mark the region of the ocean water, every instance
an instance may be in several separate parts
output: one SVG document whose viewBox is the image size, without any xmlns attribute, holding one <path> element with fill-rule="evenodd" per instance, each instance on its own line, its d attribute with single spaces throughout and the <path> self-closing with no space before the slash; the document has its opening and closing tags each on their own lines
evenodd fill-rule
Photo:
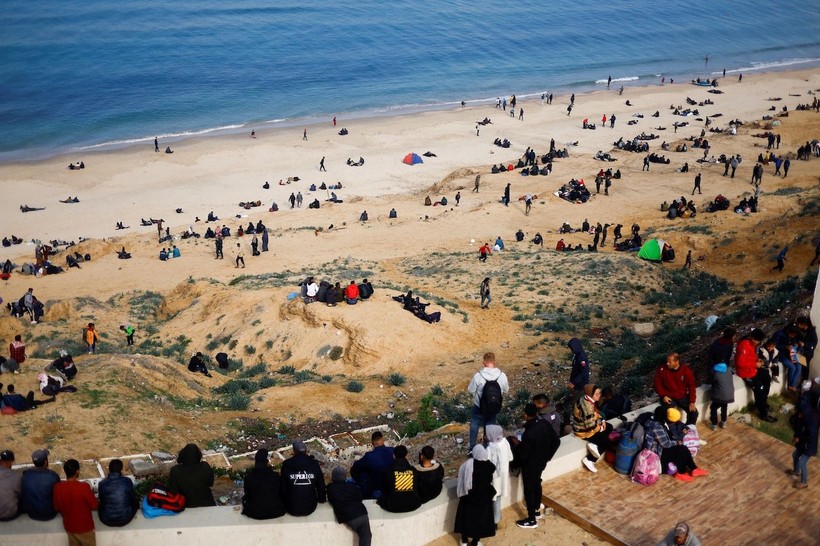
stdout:
<svg viewBox="0 0 820 546">
<path fill-rule="evenodd" d="M 521 0 L 512 3 L 482 0 L 394 0 L 390 2 L 366 0 L 178 0 L 158 3 L 141 0 L 4 0 L 0 22 L 0 161 L 42 158 L 68 151 L 150 143 L 157 134 L 165 141 L 192 135 L 244 131 L 269 124 L 296 125 L 321 120 L 394 114 L 453 106 L 461 101 L 478 102 L 513 93 L 521 97 L 549 90 L 557 94 L 603 87 L 610 74 L 614 85 L 643 85 L 657 82 L 660 75 L 682 80 L 727 71 L 731 73 L 820 66 L 820 10 L 811 2 L 748 0 L 743 2 L 643 0 Z"/>
</svg>

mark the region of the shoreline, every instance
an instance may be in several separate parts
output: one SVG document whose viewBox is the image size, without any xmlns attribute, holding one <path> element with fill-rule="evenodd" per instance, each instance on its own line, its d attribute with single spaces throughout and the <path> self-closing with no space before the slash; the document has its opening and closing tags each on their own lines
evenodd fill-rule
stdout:
<svg viewBox="0 0 820 546">
<path fill-rule="evenodd" d="M 190 129 L 151 136 L 137 136 L 61 149 L 0 152 L 0 166 L 11 165 L 24 165 L 61 158 L 68 159 L 74 155 L 100 152 L 114 152 L 151 146 L 155 137 L 167 144 L 179 144 L 191 140 L 229 137 L 246 134 L 253 130 L 259 133 L 301 127 L 309 128 L 321 125 L 334 117 L 333 113 L 318 113 L 306 116 L 257 121 L 229 122 L 222 126 Z M 520 94 L 514 93 L 520 100 L 529 101 L 540 100 L 541 93 L 589 95 L 600 92 L 617 92 L 619 85 L 632 92 L 664 86 L 658 82 L 661 77 L 676 79 L 683 74 L 662 73 L 653 75 L 621 76 L 613 78 L 611 89 L 605 88 L 606 79 L 558 84 L 546 91 L 526 91 Z M 385 105 L 347 112 L 339 112 L 334 115 L 349 121 L 373 120 L 414 115 L 460 109 L 460 101 L 455 100 L 435 103 L 402 105 Z M 739 73 L 743 73 L 745 78 L 753 78 L 773 74 L 811 71 L 820 68 L 820 59 L 797 58 L 770 63 L 761 63 L 760 67 L 726 68 L 727 82 Z M 492 97 L 463 99 L 467 107 L 493 106 L 496 99 Z M 722 71 L 704 70 L 703 76 L 715 76 L 720 82 Z M 680 81 L 680 85 L 688 85 L 689 79 Z"/>
</svg>

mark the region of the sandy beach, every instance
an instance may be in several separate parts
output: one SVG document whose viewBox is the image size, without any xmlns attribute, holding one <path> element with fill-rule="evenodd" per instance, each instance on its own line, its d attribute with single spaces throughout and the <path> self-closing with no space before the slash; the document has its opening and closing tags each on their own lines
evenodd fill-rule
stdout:
<svg viewBox="0 0 820 546">
<path fill-rule="evenodd" d="M 764 116 L 769 108 L 812 101 L 807 92 L 820 86 L 820 72 L 805 71 L 747 75 L 741 84 L 734 78 L 721 79 L 718 96 L 687 82 L 626 89 L 621 97 L 615 89 L 578 96 L 571 116 L 566 115 L 567 96 L 556 96 L 551 106 L 537 101 L 522 102 L 524 121 L 491 106 L 440 111 L 400 117 L 337 122 L 308 127 L 308 141 L 302 140 L 302 128 L 258 131 L 254 140 L 248 135 L 194 139 L 173 144 L 174 154 L 155 153 L 152 146 L 55 158 L 48 161 L 0 166 L 4 195 L 2 210 L 4 236 L 16 235 L 26 241 L 100 239 L 133 250 L 138 259 L 155 257 L 160 247 L 139 244 L 156 237 L 155 227 L 140 227 L 140 218 L 162 218 L 175 236 L 192 224 L 197 232 L 205 233 L 204 219 L 211 210 L 234 231 L 241 224 L 261 219 L 276 235 L 272 247 L 275 264 L 252 259 L 251 271 L 298 267 L 342 244 L 350 255 L 377 259 L 406 253 L 408 246 L 427 249 L 468 248 L 471 240 L 510 238 L 517 229 L 547 233 L 566 221 L 575 227 L 588 216 L 626 223 L 691 188 L 692 176 L 674 172 L 687 160 L 693 173 L 703 168 L 695 162 L 700 150 L 682 154 L 667 151 L 670 165 L 653 164 L 650 173 L 639 172 L 643 155 L 617 151 L 618 162 L 605 165 L 591 159 L 597 150 L 611 151 L 613 141 L 643 132 L 661 135 L 651 142 L 651 151 L 658 151 L 661 140 L 673 143 L 700 133 L 704 125 L 693 118 L 710 115 L 716 127 L 725 127 L 730 120 L 754 121 Z M 569 158 L 557 160 L 551 176 L 523 178 L 516 173 L 489 175 L 490 165 L 515 163 L 529 145 L 541 155 L 552 137 L 560 149 L 572 141 Z M 615 183 L 609 198 L 597 196 L 583 206 L 573 206 L 551 194 L 572 178 L 591 180 L 601 166 L 621 169 L 625 177 Z M 211 263 L 193 263 L 205 253 L 205 240 L 176 241 L 186 259 L 180 264 L 161 264 L 181 274 L 230 275 Z M 749 161 L 741 165 L 739 181 L 719 179 L 720 166 L 705 165 L 703 187 L 707 194 L 738 194 L 747 189 Z M 685 105 L 686 96 L 699 102 L 711 98 L 715 104 L 698 108 L 701 116 L 672 116 L 669 105 Z M 21 263 L 34 257 L 32 244 L 0 249 L 0 257 Z M 706 134 L 715 143 L 709 155 L 740 151 L 730 137 Z M 514 200 L 528 191 L 538 195 L 532 216 L 524 217 Z M 336 192 L 344 204 L 325 203 L 330 191 L 309 192 L 310 184 L 343 184 Z M 410 167 L 400 161 L 409 152 L 429 152 L 437 154 L 420 165 Z M 514 204 L 502 213 L 497 204 L 505 183 L 511 182 Z M 89 269 L 118 265 L 109 244 Z M 345 231 L 316 238 L 308 227 L 325 227 L 346 225 Z M 434 201 L 446 195 L 450 201 L 449 207 L 423 207 L 423 198 L 429 194 Z M 289 210 L 289 193 L 302 192 L 305 201 L 301 209 Z M 167 289 L 181 278 L 173 273 L 156 282 Z M 115 278 L 105 275 L 117 285 L 128 282 L 130 266 Z M 618 117 L 614 128 L 600 126 L 601 115 Z M 507 150 L 493 145 L 494 138 L 509 138 L 513 145 Z M 243 210 L 238 202 L 261 200 L 263 207 Z M 471 193 L 474 174 L 483 175 L 480 193 Z M 364 167 L 348 167 L 346 159 L 366 158 Z M 476 135 L 476 122 L 486 117 L 493 121 Z M 584 117 L 599 125 L 595 131 L 581 129 Z M 22 214 L 18 208 L 23 204 L 46 209 Z M 315 198 L 323 202 L 320 210 L 307 210 L 307 204 Z M 71 171 L 66 165 L 82 160 L 87 168 Z M 363 209 L 371 216 L 367 225 L 356 222 Z M 395 206 L 399 219 L 389 222 L 386 214 Z M 674 121 L 688 121 L 690 125 L 673 132 Z M 462 189 L 461 206 L 453 207 L 456 190 Z M 68 196 L 78 196 L 79 204 L 59 203 Z M 118 220 L 131 228 L 122 232 L 113 228 Z M 46 295 L 54 282 L 38 281 Z M 267 213 L 272 201 L 281 207 L 278 213 Z M 279 186 L 289 177 L 299 177 L 300 182 Z M 336 134 L 343 126 L 351 132 L 346 137 Z M 328 172 L 318 171 L 322 156 Z M 782 97 L 778 103 L 765 100 L 770 97 Z M 799 143 L 786 142 L 787 150 Z M 795 176 L 804 165 L 795 165 Z"/>
</svg>

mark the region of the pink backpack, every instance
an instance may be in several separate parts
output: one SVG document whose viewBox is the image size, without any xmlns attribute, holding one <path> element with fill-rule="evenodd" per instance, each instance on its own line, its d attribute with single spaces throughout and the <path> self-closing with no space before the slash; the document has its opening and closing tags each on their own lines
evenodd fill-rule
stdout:
<svg viewBox="0 0 820 546">
<path fill-rule="evenodd" d="M 652 485 L 658 481 L 661 471 L 661 464 L 659 456 L 649 449 L 643 449 L 636 458 L 632 473 L 632 481 L 645 485 Z"/>
<path fill-rule="evenodd" d="M 700 444 L 699 435 L 695 425 L 688 425 L 683 440 L 683 444 L 688 448 L 693 458 L 697 455 L 699 450 Z"/>
</svg>

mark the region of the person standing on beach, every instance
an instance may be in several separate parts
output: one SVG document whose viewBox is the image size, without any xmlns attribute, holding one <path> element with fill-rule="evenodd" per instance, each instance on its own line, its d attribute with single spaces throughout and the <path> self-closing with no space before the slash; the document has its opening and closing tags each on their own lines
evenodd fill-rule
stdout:
<svg viewBox="0 0 820 546">
<path fill-rule="evenodd" d="M 502 107 L 503 111 L 506 111 L 507 104 L 507 100 L 505 96 L 502 100 Z"/>
<path fill-rule="evenodd" d="M 223 240 L 221 232 L 217 232 L 215 239 L 215 243 L 216 259 L 224 259 L 223 248 Z"/>
<path fill-rule="evenodd" d="M 570 104 L 574 106 L 575 98 L 575 94 L 573 93 L 570 98 Z"/>
<path fill-rule="evenodd" d="M 694 186 L 692 191 L 692 195 L 695 195 L 694 194 L 697 189 L 698 194 L 702 194 L 701 189 L 701 173 L 699 172 L 696 176 L 694 180 Z"/>
<path fill-rule="evenodd" d="M 158 138 L 156 136 L 154 140 L 155 152 L 159 152 Z"/>
<path fill-rule="evenodd" d="M 306 141 L 308 140 L 307 133 L 307 129 L 305 128 L 303 132 L 303 140 Z"/>
<path fill-rule="evenodd" d="M 241 243 L 236 243 L 235 260 L 235 268 L 239 268 L 241 262 L 241 268 L 245 268 L 244 256 L 244 252 L 242 248 Z"/>
<path fill-rule="evenodd" d="M 725 78 L 726 74 L 726 70 L 724 67 L 723 72 L 723 76 L 721 77 Z"/>
<path fill-rule="evenodd" d="M 643 164 L 642 171 L 649 171 L 650 161 L 649 163 L 649 158 L 647 155 L 643 160 Z"/>
<path fill-rule="evenodd" d="M 512 184 L 508 183 L 505 188 L 504 192 L 503 199 L 505 206 L 509 206 L 510 200 L 510 193 L 511 185 Z"/>
<path fill-rule="evenodd" d="M 609 89 L 611 84 L 612 79 L 611 76 L 608 76 L 607 85 L 607 89 Z"/>
<path fill-rule="evenodd" d="M 570 116 L 573 106 L 571 103 L 567 108 L 567 116 Z"/>
<path fill-rule="evenodd" d="M 157 226 L 158 236 L 158 242 L 162 242 L 162 228 L 164 220 L 162 219 L 161 219 L 156 222 Z"/>
<path fill-rule="evenodd" d="M 321 172 L 326 172 L 326 169 L 324 164 L 325 160 L 325 156 L 323 156 L 320 161 L 319 170 Z"/>
<path fill-rule="evenodd" d="M 480 305 L 482 309 L 487 309 L 492 300 L 491 296 L 490 283 L 490 278 L 486 277 L 480 285 L 480 293 L 481 303 Z"/>
<path fill-rule="evenodd" d="M 519 115 L 518 119 L 522 121 L 523 121 L 524 117 L 524 110 L 525 109 L 521 108 L 519 110 Z"/>
<path fill-rule="evenodd" d="M 692 252 L 693 251 L 689 250 L 686 257 L 685 262 L 682 268 L 683 269 L 691 269 L 692 265 Z"/>
<path fill-rule="evenodd" d="M 740 73 L 738 79 L 738 83 L 741 83 L 742 81 L 743 76 L 742 73 Z"/>
<path fill-rule="evenodd" d="M 297 208 L 301 208 L 303 201 L 303 197 L 300 191 L 298 191 L 296 197 L 296 202 Z"/>
<path fill-rule="evenodd" d="M 478 194 L 479 190 L 481 174 L 477 174 L 475 178 L 473 192 Z"/>
<path fill-rule="evenodd" d="M 294 195 L 293 191 L 288 199 L 291 205 L 291 209 L 293 209 L 295 207 L 295 203 L 296 199 L 295 194 Z"/>
<path fill-rule="evenodd" d="M 337 124 L 337 119 L 335 115 L 332 120 L 332 121 L 334 128 Z"/>
<path fill-rule="evenodd" d="M 96 351 L 96 344 L 98 340 L 98 336 L 95 327 L 95 323 L 88 323 L 84 333 L 84 339 L 86 343 L 88 351 L 88 354 L 94 354 Z"/>
<path fill-rule="evenodd" d="M 268 232 L 266 227 L 263 227 L 261 239 L 262 245 L 262 252 L 266 252 L 270 249 L 268 249 L 269 237 Z"/>
<path fill-rule="evenodd" d="M 790 166 L 790 159 L 786 158 L 784 162 L 783 163 L 783 178 L 787 177 Z"/>
<path fill-rule="evenodd" d="M 460 191 L 457 191 L 456 195 L 455 196 L 456 206 L 459 206 L 460 201 L 461 197 Z"/>
</svg>

